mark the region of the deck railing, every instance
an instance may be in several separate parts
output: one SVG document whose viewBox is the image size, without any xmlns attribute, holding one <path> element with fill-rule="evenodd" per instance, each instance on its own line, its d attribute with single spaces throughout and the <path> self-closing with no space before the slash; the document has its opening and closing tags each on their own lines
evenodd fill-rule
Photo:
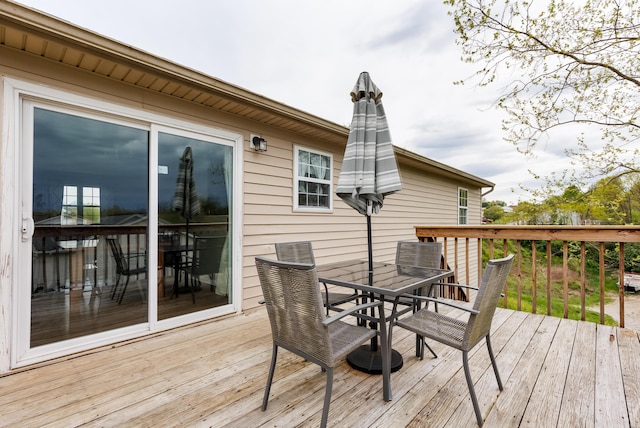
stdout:
<svg viewBox="0 0 640 428">
<path fill-rule="evenodd" d="M 562 248 L 562 288 L 563 318 L 569 318 L 569 292 L 570 271 L 569 266 L 570 246 L 579 246 L 580 319 L 585 320 L 587 311 L 586 300 L 587 291 L 586 258 L 587 247 L 596 248 L 599 253 L 598 261 L 599 279 L 599 323 L 605 324 L 605 273 L 608 268 L 605 262 L 605 243 L 616 243 L 618 259 L 616 268 L 619 279 L 619 325 L 624 328 L 624 277 L 625 243 L 640 243 L 640 227 L 617 226 L 507 226 L 484 225 L 480 226 L 416 226 L 416 235 L 420 241 L 432 240 L 443 242 L 446 263 L 455 273 L 456 282 L 478 283 L 482 270 L 482 249 L 488 250 L 490 259 L 494 257 L 494 251 L 500 255 L 515 251 L 516 259 L 511 274 L 515 276 L 517 283 L 516 290 L 509 293 L 505 286 L 502 306 L 508 307 L 510 299 L 516 299 L 515 309 L 523 310 L 523 280 L 526 271 L 531 277 L 531 311 L 536 314 L 538 299 L 546 299 L 546 313 L 552 315 L 552 272 L 555 267 L 552 263 L 552 241 L 560 241 Z M 531 263 L 530 269 L 525 269 L 523 257 L 523 245 L 530 245 Z M 542 279 L 538 277 L 540 267 L 537 260 L 546 258 L 546 265 L 542 265 L 541 274 Z M 546 251 L 539 255 L 540 242 L 544 242 Z M 479 278 L 471 278 L 472 274 L 477 274 Z M 544 284 L 539 285 L 540 279 Z"/>
</svg>

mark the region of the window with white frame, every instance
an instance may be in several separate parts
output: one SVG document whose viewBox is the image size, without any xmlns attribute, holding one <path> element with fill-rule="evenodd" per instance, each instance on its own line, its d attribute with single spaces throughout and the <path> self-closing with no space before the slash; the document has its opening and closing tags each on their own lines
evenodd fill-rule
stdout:
<svg viewBox="0 0 640 428">
<path fill-rule="evenodd" d="M 300 147 L 294 147 L 295 154 L 294 158 L 295 166 L 294 191 L 294 209 L 298 209 L 308 211 L 330 211 L 332 208 L 332 199 L 331 195 L 332 181 L 332 155 Z"/>
<path fill-rule="evenodd" d="M 458 188 L 458 224 L 463 225 L 468 224 L 468 190 L 463 188 Z"/>
</svg>

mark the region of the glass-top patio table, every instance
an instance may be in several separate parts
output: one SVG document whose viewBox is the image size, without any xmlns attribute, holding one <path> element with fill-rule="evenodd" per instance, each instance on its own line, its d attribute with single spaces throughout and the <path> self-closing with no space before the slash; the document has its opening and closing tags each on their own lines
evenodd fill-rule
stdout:
<svg viewBox="0 0 640 428">
<path fill-rule="evenodd" d="M 317 265 L 318 280 L 323 283 L 346 287 L 361 291 L 364 297 L 397 303 L 402 294 L 412 293 L 419 289 L 441 281 L 453 275 L 453 271 L 440 269 L 398 265 L 391 263 L 373 262 L 373 271 L 369 272 L 369 262 L 365 260 L 348 260 L 322 265 Z M 367 345 L 351 353 L 347 359 L 350 365 L 355 368 L 370 373 L 382 373 L 380 353 L 377 349 L 377 337 L 372 340 L 371 346 Z M 391 366 L 393 372 L 402 367 L 402 356 L 391 348 L 391 335 L 387 334 L 388 342 L 380 345 L 387 346 L 392 357 Z M 408 307 L 396 313 L 397 317 L 412 309 L 412 307 Z M 392 325 L 387 322 L 388 329 Z M 369 321 L 375 321 L 372 316 Z"/>
</svg>

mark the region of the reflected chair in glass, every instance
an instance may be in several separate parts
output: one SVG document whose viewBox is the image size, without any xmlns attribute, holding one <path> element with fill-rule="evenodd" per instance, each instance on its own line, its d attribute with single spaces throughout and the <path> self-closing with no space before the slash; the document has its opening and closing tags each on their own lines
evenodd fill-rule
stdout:
<svg viewBox="0 0 640 428">
<path fill-rule="evenodd" d="M 215 284 L 214 275 L 219 274 L 223 249 L 226 243 L 226 236 L 194 236 L 192 257 L 182 266 L 190 279 L 190 286 L 193 303 L 195 303 L 195 291 L 201 287 L 201 277 L 206 276 L 209 284 L 211 292 L 215 292 Z"/>
<path fill-rule="evenodd" d="M 59 247 L 56 237 L 34 237 L 32 241 L 33 245 L 32 279 L 33 283 L 32 288 L 32 293 L 52 291 L 55 289 L 49 287 L 48 272 L 51 270 L 55 280 L 56 289 L 59 291 L 61 287 L 60 271 L 59 260 L 59 255 L 67 252 Z M 39 282 L 36 276 L 36 266 L 40 267 L 40 277 Z M 52 261 L 51 269 L 49 269 L 49 262 Z"/>
<path fill-rule="evenodd" d="M 456 317 L 451 317 L 432 310 L 427 307 L 420 310 L 408 318 L 395 320 L 396 325 L 428 338 L 462 351 L 463 366 L 467 383 L 478 425 L 482 426 L 483 422 L 470 372 L 468 360 L 468 352 L 478 344 L 481 340 L 485 339 L 491 362 L 500 391 L 503 387 L 491 345 L 490 334 L 492 320 L 499 300 L 506 283 L 513 260 L 513 254 L 501 259 L 489 260 L 478 288 L 459 284 L 447 284 L 454 287 L 463 287 L 477 291 L 472 307 L 458 305 L 449 300 L 439 299 L 426 296 L 416 297 L 425 301 L 436 302 L 441 305 L 446 305 L 469 313 L 466 321 Z"/>
<path fill-rule="evenodd" d="M 315 265 L 315 260 L 311 242 L 307 241 L 301 241 L 297 242 L 276 243 L 275 247 L 277 259 L 281 261 L 309 264 Z M 328 287 L 324 283 L 325 292 L 323 295 L 323 302 L 326 308 L 327 315 L 329 314 L 329 310 L 340 311 L 339 305 L 355 300 L 357 305 L 358 294 L 354 292 L 350 293 L 329 292 Z"/>
<path fill-rule="evenodd" d="M 432 268 L 440 268 L 442 255 L 442 243 L 413 241 L 398 241 L 395 262 L 397 266 L 414 266 Z M 424 358 L 424 347 L 426 346 L 433 355 L 436 355 L 429 345 L 425 343 L 424 338 L 418 335 L 416 339 L 416 355 L 422 359 Z M 401 297 L 400 303 L 407 305 L 412 305 L 414 314 L 421 306 L 421 301 L 404 297 Z M 437 284 L 432 284 L 415 291 L 419 295 L 425 295 L 433 297 L 432 292 Z"/>
<path fill-rule="evenodd" d="M 276 364 L 278 348 L 281 347 L 302 357 L 306 360 L 319 365 L 326 374 L 326 387 L 321 422 L 322 427 L 326 426 L 331 398 L 334 366 L 345 358 L 349 353 L 379 334 L 382 342 L 386 343 L 387 337 L 383 303 L 378 301 L 353 306 L 330 317 L 326 316 L 318 281 L 315 265 L 276 261 L 256 256 L 255 262 L 270 322 L 273 339 L 272 357 L 261 410 L 266 411 Z M 374 329 L 346 323 L 340 320 L 346 316 L 378 307 L 380 334 Z M 390 361 L 386 347 L 382 347 L 383 391 L 389 391 Z"/>
<path fill-rule="evenodd" d="M 117 303 L 121 304 L 131 276 L 136 276 L 147 273 L 146 260 L 146 254 L 142 253 L 133 253 L 125 254 L 123 251 L 118 238 L 107 238 L 107 241 L 116 264 L 116 282 L 112 291 L 111 299 L 114 298 L 122 276 L 127 277 L 122 291 Z M 144 300 L 144 292 L 140 289 L 143 298 Z"/>
</svg>

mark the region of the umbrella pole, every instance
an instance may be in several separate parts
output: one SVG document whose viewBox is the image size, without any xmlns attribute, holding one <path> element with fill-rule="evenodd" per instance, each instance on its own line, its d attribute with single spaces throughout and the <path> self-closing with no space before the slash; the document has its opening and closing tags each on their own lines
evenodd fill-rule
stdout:
<svg viewBox="0 0 640 428">
<path fill-rule="evenodd" d="M 372 232 L 371 219 L 371 215 L 367 215 L 367 232 L 368 254 L 368 263 L 369 273 L 372 274 L 373 272 L 373 266 L 372 243 Z"/>
<path fill-rule="evenodd" d="M 356 349 L 347 355 L 347 361 L 351 367 L 364 372 L 372 374 L 382 374 L 382 360 L 381 353 L 378 342 L 378 337 L 376 334 L 371 340 L 369 345 L 364 345 Z M 371 216 L 367 214 L 368 263 L 369 261 L 369 284 L 373 285 L 373 269 Z M 391 372 L 397 372 L 403 365 L 403 359 L 401 355 L 398 351 L 391 349 Z M 373 329 L 377 329 L 377 323 L 371 321 L 369 326 Z M 375 308 L 371 308 L 371 315 L 375 320 Z M 375 297 L 371 292 L 369 298 L 374 301 Z"/>
<path fill-rule="evenodd" d="M 367 233 L 368 255 L 369 281 L 369 285 L 372 286 L 373 278 L 373 266 L 372 243 L 372 236 L 371 215 L 367 214 L 366 216 L 367 220 Z M 371 350 L 375 352 L 378 351 L 377 335 L 371 338 Z M 377 329 L 377 323 L 371 322 L 370 328 Z M 375 308 L 371 308 L 371 316 L 375 318 Z M 371 301 L 374 301 L 374 297 L 375 296 L 371 295 Z"/>
</svg>

